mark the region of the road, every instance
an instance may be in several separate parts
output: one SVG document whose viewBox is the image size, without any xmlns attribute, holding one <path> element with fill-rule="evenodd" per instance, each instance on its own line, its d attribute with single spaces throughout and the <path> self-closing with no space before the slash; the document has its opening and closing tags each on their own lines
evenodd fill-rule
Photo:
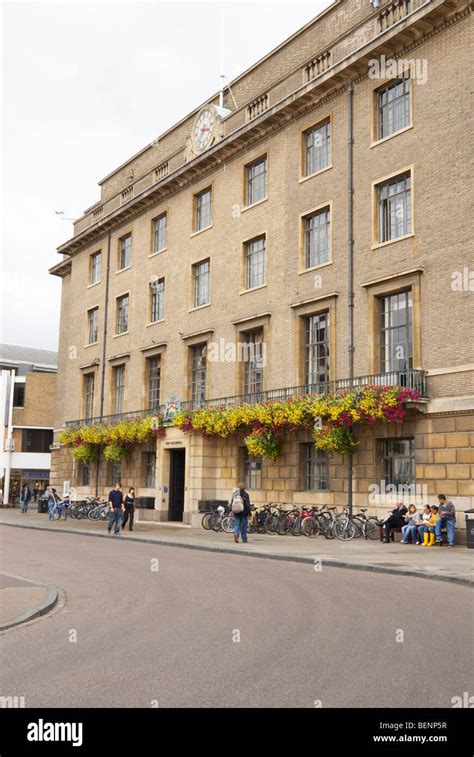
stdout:
<svg viewBox="0 0 474 757">
<path fill-rule="evenodd" d="M 472 589 L 454 584 L 329 567 L 314 571 L 315 566 L 131 542 L 112 536 L 102 539 L 3 527 L 0 532 L 3 571 L 57 585 L 64 593 L 64 601 L 50 615 L 6 632 L 0 639 L 0 695 L 25 696 L 26 707 L 202 707 L 221 706 L 282 707 L 400 707 L 451 707 L 451 698 L 473 690 L 471 660 L 473 621 Z"/>
</svg>

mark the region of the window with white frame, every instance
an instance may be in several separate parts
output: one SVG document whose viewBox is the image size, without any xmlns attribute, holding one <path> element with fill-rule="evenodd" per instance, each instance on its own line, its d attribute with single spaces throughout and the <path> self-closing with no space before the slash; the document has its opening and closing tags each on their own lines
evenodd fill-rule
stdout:
<svg viewBox="0 0 474 757">
<path fill-rule="evenodd" d="M 304 248 L 304 263 L 306 269 L 329 261 L 330 255 L 330 208 L 328 207 L 316 211 L 308 215 L 303 218 Z"/>
<path fill-rule="evenodd" d="M 194 292 L 193 297 L 193 304 L 195 308 L 209 303 L 209 287 L 210 265 L 209 259 L 193 265 L 193 288 Z"/>
<path fill-rule="evenodd" d="M 167 215 L 165 212 L 153 220 L 153 252 L 160 252 L 166 248 L 167 222 Z"/>
<path fill-rule="evenodd" d="M 245 243 L 245 289 L 251 289 L 265 284 L 265 236 L 262 236 Z"/>
<path fill-rule="evenodd" d="M 97 307 L 88 311 L 88 344 L 95 344 L 98 340 L 98 330 L 99 308 Z"/>
<path fill-rule="evenodd" d="M 151 322 L 161 321 L 164 317 L 164 305 L 165 283 L 165 279 L 163 278 L 152 281 L 150 285 L 151 293 Z"/>
<path fill-rule="evenodd" d="M 378 241 L 381 243 L 392 240 L 410 233 L 412 229 L 411 184 L 411 174 L 407 173 L 389 180 L 377 185 L 378 235 Z"/>
<path fill-rule="evenodd" d="M 330 151 L 331 127 L 330 120 L 328 117 L 326 120 L 304 132 L 303 136 L 304 142 L 304 175 L 309 176 L 329 166 L 330 162 Z"/>
</svg>

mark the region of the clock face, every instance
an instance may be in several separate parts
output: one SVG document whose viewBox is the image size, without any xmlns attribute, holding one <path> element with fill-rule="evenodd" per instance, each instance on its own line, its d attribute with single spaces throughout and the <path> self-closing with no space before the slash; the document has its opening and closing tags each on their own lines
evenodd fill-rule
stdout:
<svg viewBox="0 0 474 757">
<path fill-rule="evenodd" d="M 198 116 L 192 133 L 194 145 L 197 150 L 202 151 L 209 147 L 212 141 L 215 123 L 215 115 L 210 109 L 206 108 Z"/>
</svg>

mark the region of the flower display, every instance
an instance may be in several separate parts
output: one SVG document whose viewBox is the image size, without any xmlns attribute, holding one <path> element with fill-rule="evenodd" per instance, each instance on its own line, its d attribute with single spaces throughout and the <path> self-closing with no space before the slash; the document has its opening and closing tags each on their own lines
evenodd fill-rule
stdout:
<svg viewBox="0 0 474 757">
<path fill-rule="evenodd" d="M 209 438 L 219 437 L 224 439 L 237 432 L 250 431 L 244 440 L 250 455 L 275 459 L 280 452 L 280 436 L 287 432 L 294 432 L 299 429 L 312 429 L 315 446 L 326 451 L 342 453 L 353 450 L 357 444 L 353 430 L 356 425 L 370 425 L 380 422 L 390 423 L 403 421 L 406 412 L 405 403 L 409 400 L 417 400 L 419 392 L 395 386 L 366 386 L 329 395 L 312 395 L 298 396 L 282 401 L 270 401 L 251 405 L 231 406 L 213 406 L 189 412 L 178 412 L 174 417 L 174 425 L 184 432 L 198 432 Z"/>
<path fill-rule="evenodd" d="M 165 432 L 162 414 L 158 414 L 112 424 L 98 423 L 88 426 L 64 430 L 59 437 L 61 444 L 72 448 L 72 453 L 75 458 L 84 462 L 89 462 L 97 458 L 98 450 L 104 447 L 104 454 L 107 460 L 114 461 L 121 461 L 130 454 L 133 445 L 147 443 L 155 438 L 164 436 Z"/>
</svg>

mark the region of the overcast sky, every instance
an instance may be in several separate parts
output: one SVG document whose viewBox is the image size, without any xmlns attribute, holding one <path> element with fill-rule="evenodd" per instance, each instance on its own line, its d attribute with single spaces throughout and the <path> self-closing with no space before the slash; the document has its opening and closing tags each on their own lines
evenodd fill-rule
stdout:
<svg viewBox="0 0 474 757">
<path fill-rule="evenodd" d="M 222 37 L 224 41 L 224 73 L 229 81 L 330 5 L 330 0 L 307 2 L 113 2 L 2 2 L 2 181 L 1 214 L 2 221 L 1 306 L 0 342 L 56 349 L 58 342 L 61 280 L 48 274 L 48 268 L 61 260 L 55 248 L 72 236 L 72 224 L 54 213 L 61 210 L 67 218 L 77 217 L 100 197 L 97 182 L 218 90 Z"/>
</svg>

